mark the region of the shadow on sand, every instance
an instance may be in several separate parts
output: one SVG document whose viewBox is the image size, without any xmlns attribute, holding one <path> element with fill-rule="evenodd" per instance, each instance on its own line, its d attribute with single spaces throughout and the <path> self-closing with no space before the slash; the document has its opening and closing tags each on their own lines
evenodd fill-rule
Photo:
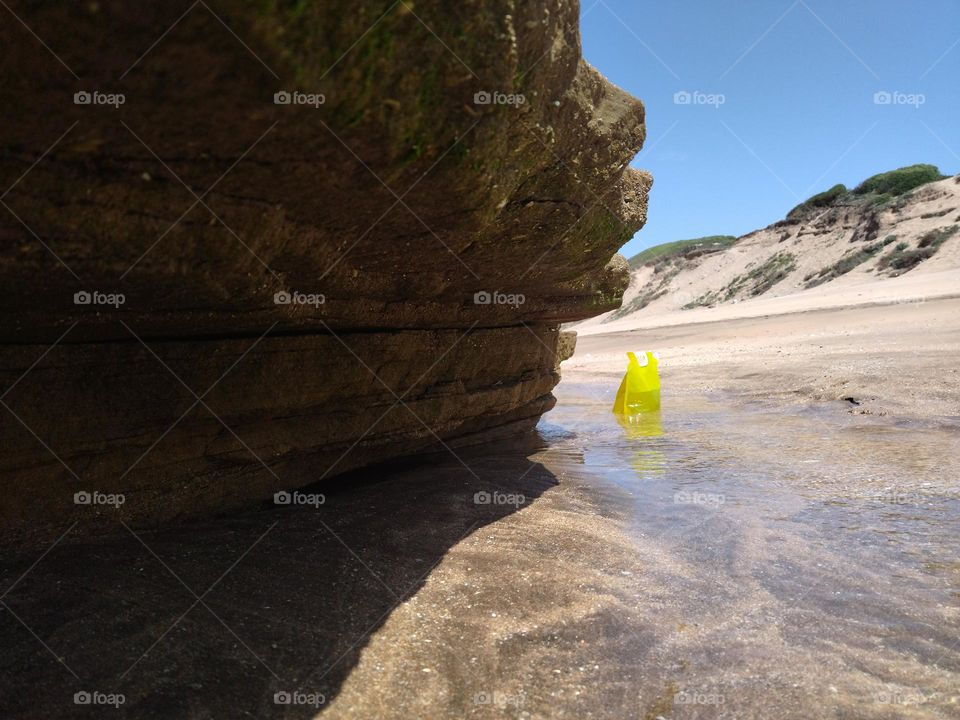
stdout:
<svg viewBox="0 0 960 720">
<path fill-rule="evenodd" d="M 548 470 L 526 458 L 540 443 L 535 437 L 519 444 L 485 446 L 426 457 L 363 470 L 301 493 L 325 493 L 323 505 L 270 506 L 196 523 L 134 534 L 121 526 L 107 537 L 74 541 L 68 536 L 45 555 L 41 551 L 3 559 L 0 568 L 1 716 L 22 718 L 85 717 L 190 718 L 241 717 L 310 718 L 334 699 L 369 639 L 400 604 L 417 592 L 450 548 L 479 528 L 519 510 L 524 505 L 475 503 L 475 493 L 521 493 L 527 504 L 558 482 Z M 121 692 L 126 700 L 117 710 L 96 705 Z M 90 705 L 76 704 L 75 693 L 100 693 Z M 296 704 L 282 704 L 284 693 L 297 693 Z"/>
</svg>

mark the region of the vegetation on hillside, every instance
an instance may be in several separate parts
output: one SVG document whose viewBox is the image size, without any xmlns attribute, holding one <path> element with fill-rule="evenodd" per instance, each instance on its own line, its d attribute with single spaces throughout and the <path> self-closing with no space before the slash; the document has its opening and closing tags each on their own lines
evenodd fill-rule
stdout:
<svg viewBox="0 0 960 720">
<path fill-rule="evenodd" d="M 773 226 L 810 223 L 818 211 L 835 207 L 860 208 L 851 218 L 859 218 L 849 243 L 857 245 L 833 263 L 803 277 L 803 289 L 809 289 L 841 277 L 872 259 L 878 258 L 876 270 L 894 275 L 905 273 L 933 255 L 951 237 L 960 232 L 960 223 L 925 233 L 913 249 L 908 242 L 897 242 L 897 235 L 890 235 L 880 241 L 877 237 L 880 226 L 879 211 L 885 207 L 897 212 L 913 201 L 912 193 L 916 188 L 946 178 L 935 165 L 917 164 L 871 176 L 851 190 L 841 183 L 813 196 L 792 209 L 785 220 Z M 677 275 L 698 265 L 700 257 L 725 251 L 740 239 L 727 235 L 716 235 L 662 244 L 645 250 L 628 259 L 632 270 L 644 267 L 652 269 L 652 275 L 637 295 L 610 316 L 607 320 L 614 320 L 638 311 L 654 301 L 674 291 L 672 284 Z M 793 272 L 797 266 L 797 258 L 793 253 L 781 250 L 734 278 L 722 288 L 710 290 L 682 307 L 686 309 L 762 295 Z M 948 216 L 957 208 L 948 207 L 922 214 L 923 219 Z M 815 235 L 826 231 L 819 226 L 811 232 Z M 780 236 L 780 242 L 791 236 L 789 231 Z M 883 255 L 885 249 L 894 243 L 894 247 Z"/>
<path fill-rule="evenodd" d="M 791 209 L 787 214 L 787 218 L 793 218 L 804 213 L 809 210 L 814 208 L 825 207 L 835 204 L 838 199 L 847 195 L 848 190 L 844 184 L 837 184 L 828 190 L 814 195 L 804 202 Z"/>
<path fill-rule="evenodd" d="M 653 288 L 648 289 L 636 296 L 616 310 L 607 318 L 603 320 L 604 323 L 613 321 L 629 315 L 642 309 L 655 300 L 667 293 L 666 283 L 660 281 Z M 668 282 L 673 277 L 669 277 Z"/>
<path fill-rule="evenodd" d="M 891 235 L 881 241 L 876 242 L 865 247 L 848 252 L 835 263 L 805 277 L 805 288 L 809 289 L 830 281 L 851 271 L 876 255 L 882 249 L 897 239 L 896 235 Z"/>
<path fill-rule="evenodd" d="M 743 293 L 751 297 L 761 295 L 785 278 L 796 268 L 796 258 L 794 254 L 785 251 L 781 251 L 776 253 L 761 264 L 747 272 L 736 277 L 725 287 L 718 291 L 711 291 L 702 295 L 683 307 L 683 310 L 730 300 Z"/>
<path fill-rule="evenodd" d="M 946 241 L 960 230 L 960 224 L 928 231 L 919 241 L 916 249 L 910 249 L 906 243 L 900 243 L 888 254 L 881 258 L 877 265 L 878 269 L 891 269 L 893 277 L 902 274 L 912 269 L 921 262 L 933 256 Z"/>
<path fill-rule="evenodd" d="M 937 167 L 929 164 L 917 164 L 872 176 L 864 181 L 851 192 L 856 195 L 864 195 L 870 193 L 898 196 L 927 183 L 945 179 L 947 176 L 941 174 Z"/>
<path fill-rule="evenodd" d="M 699 238 L 669 242 L 646 249 L 635 255 L 628 260 L 630 267 L 634 269 L 657 262 L 661 262 L 667 259 L 679 256 L 690 258 L 707 253 L 719 251 L 728 247 L 736 242 L 737 237 L 726 235 L 713 235 Z"/>
<path fill-rule="evenodd" d="M 795 219 L 814 209 L 861 203 L 880 205 L 905 194 L 925 184 L 944 179 L 949 176 L 942 175 L 936 166 L 927 164 L 915 164 L 875 175 L 865 180 L 851 191 L 841 184 L 836 185 L 828 190 L 817 194 L 793 208 L 787 215 L 787 219 Z"/>
</svg>

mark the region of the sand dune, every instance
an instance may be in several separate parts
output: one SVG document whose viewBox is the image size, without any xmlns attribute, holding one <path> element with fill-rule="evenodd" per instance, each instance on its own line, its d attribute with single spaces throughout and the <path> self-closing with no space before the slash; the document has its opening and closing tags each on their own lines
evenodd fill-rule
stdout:
<svg viewBox="0 0 960 720">
<path fill-rule="evenodd" d="M 913 303 L 960 296 L 960 176 L 926 184 L 895 200 L 878 204 L 841 204 L 782 221 L 742 237 L 733 246 L 712 253 L 639 267 L 634 272 L 621 309 L 572 326 L 582 336 L 656 327 L 876 304 Z M 890 266 L 889 258 L 898 248 L 908 254 L 923 246 L 926 238 L 941 233 L 946 236 L 932 256 L 904 269 Z M 846 273 L 835 276 L 838 261 L 850 259 L 858 253 L 863 260 Z"/>
</svg>

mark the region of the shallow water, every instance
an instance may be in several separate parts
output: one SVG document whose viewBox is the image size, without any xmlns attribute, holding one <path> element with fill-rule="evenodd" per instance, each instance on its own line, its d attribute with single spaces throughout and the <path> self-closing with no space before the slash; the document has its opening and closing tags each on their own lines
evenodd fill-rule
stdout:
<svg viewBox="0 0 960 720">
<path fill-rule="evenodd" d="M 714 398 L 666 396 L 660 415 L 622 426 L 610 415 L 611 393 L 598 385 L 565 383 L 558 388 L 559 406 L 541 421 L 540 430 L 549 447 L 535 457 L 561 477 L 582 479 L 594 492 L 602 509 L 629 506 L 628 525 L 641 571 L 657 582 L 664 596 L 638 598 L 638 611 L 658 616 L 655 649 L 642 658 L 622 659 L 642 663 L 647 677 L 660 678 L 640 704 L 653 717 L 790 717 L 804 706 L 819 717 L 960 717 L 960 433 L 957 428 L 896 425 L 884 419 L 853 414 L 837 405 L 800 409 Z"/>
<path fill-rule="evenodd" d="M 126 702 L 111 717 L 151 718 L 280 717 L 294 720 L 376 718 L 527 718 L 807 720 L 811 718 L 960 718 L 960 433 L 956 428 L 892 423 L 885 418 L 849 414 L 847 406 L 796 407 L 666 392 L 660 416 L 621 426 L 610 412 L 615 384 L 566 382 L 557 390 L 559 405 L 541 421 L 536 442 L 463 448 L 375 467 L 317 486 L 327 500 L 318 506 L 265 506 L 225 517 L 135 533 L 121 524 L 97 538 L 67 538 L 49 549 L 6 554 L 0 559 L 0 647 L 0 718 L 103 717 L 105 709 L 75 704 L 76 692 L 123 693 Z M 277 692 L 321 699 L 312 705 L 277 704 Z M 489 502 L 494 493 L 521 499 L 517 504 Z"/>
</svg>

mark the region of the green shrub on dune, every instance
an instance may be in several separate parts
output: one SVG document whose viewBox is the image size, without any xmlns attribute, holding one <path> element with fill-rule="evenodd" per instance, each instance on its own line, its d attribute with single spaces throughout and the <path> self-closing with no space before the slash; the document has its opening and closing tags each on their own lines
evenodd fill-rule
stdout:
<svg viewBox="0 0 960 720">
<path fill-rule="evenodd" d="M 856 195 L 872 194 L 898 196 L 925 184 L 946 178 L 936 166 L 927 164 L 916 164 L 872 176 L 864 181 L 851 192 Z"/>
<path fill-rule="evenodd" d="M 941 174 L 937 166 L 926 164 L 915 164 L 875 175 L 865 180 L 852 190 L 848 190 L 843 184 L 838 184 L 827 190 L 811 197 L 791 210 L 787 215 L 787 219 L 796 219 L 812 210 L 847 204 L 860 203 L 864 202 L 871 205 L 881 205 L 922 185 L 949 177 Z"/>
<path fill-rule="evenodd" d="M 825 207 L 832 205 L 839 199 L 848 193 L 846 186 L 842 184 L 837 184 L 828 190 L 815 195 L 795 207 L 787 214 L 787 218 L 792 218 L 812 208 Z"/>
<path fill-rule="evenodd" d="M 878 263 L 878 269 L 884 270 L 890 268 L 894 276 L 902 274 L 912 269 L 922 262 L 932 257 L 946 241 L 960 231 L 960 225 L 953 225 L 948 227 L 931 230 L 921 237 L 916 248 L 911 250 L 907 243 L 898 243 L 890 253 L 882 257 Z"/>
<path fill-rule="evenodd" d="M 675 241 L 661 244 L 644 250 L 628 259 L 629 266 L 633 269 L 649 264 L 655 261 L 663 261 L 669 258 L 693 253 L 698 254 L 720 250 L 730 246 L 738 239 L 734 236 L 724 235 L 715 235 L 692 239 Z"/>
</svg>

